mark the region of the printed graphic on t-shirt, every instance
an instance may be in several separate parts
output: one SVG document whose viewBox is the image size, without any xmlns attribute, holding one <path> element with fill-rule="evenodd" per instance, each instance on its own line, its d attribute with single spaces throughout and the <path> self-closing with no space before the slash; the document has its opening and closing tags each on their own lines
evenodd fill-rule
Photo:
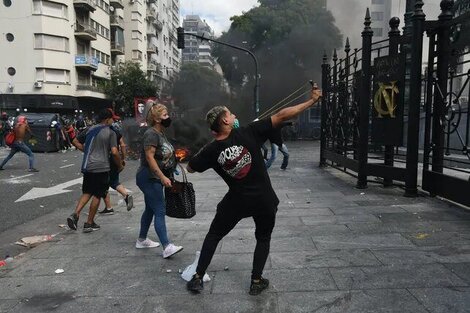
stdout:
<svg viewBox="0 0 470 313">
<path fill-rule="evenodd" d="M 220 153 L 218 158 L 218 162 L 224 171 L 230 176 L 236 179 L 241 179 L 245 177 L 249 172 L 251 168 L 252 158 L 250 153 L 245 147 L 241 146 L 231 146 Z"/>
<path fill-rule="evenodd" d="M 174 167 L 174 160 L 172 156 L 173 156 L 173 148 L 169 143 L 165 142 L 164 142 L 161 147 L 161 152 L 162 160 L 161 162 L 163 166 L 163 168 L 168 169 Z"/>
</svg>

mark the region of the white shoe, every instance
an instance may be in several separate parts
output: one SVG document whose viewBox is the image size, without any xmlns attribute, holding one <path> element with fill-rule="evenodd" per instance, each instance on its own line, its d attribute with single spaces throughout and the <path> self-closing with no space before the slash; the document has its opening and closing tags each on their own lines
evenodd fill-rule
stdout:
<svg viewBox="0 0 470 313">
<path fill-rule="evenodd" d="M 181 246 L 176 246 L 170 243 L 170 245 L 169 243 L 165 249 L 164 248 L 163 254 L 163 258 L 167 258 L 183 250 L 183 247 Z"/>
<path fill-rule="evenodd" d="M 150 248 L 159 247 L 160 245 L 160 244 L 151 240 L 147 238 L 148 239 L 146 239 L 142 241 L 137 240 L 135 246 L 137 249 Z"/>
</svg>

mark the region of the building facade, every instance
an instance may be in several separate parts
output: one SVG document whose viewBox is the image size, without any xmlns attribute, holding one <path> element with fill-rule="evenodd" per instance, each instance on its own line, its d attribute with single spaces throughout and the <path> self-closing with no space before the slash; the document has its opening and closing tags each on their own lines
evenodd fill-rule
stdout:
<svg viewBox="0 0 470 313">
<path fill-rule="evenodd" d="M 214 69 L 216 65 L 216 62 L 211 53 L 212 48 L 209 42 L 201 40 L 191 36 L 185 35 L 185 48 L 182 53 L 183 63 L 196 62 L 202 65 L 211 69 Z M 214 32 L 208 24 L 197 15 L 187 15 L 183 22 L 183 27 L 187 33 L 199 34 L 200 35 L 205 34 L 203 35 L 211 39 L 214 35 Z"/>
<path fill-rule="evenodd" d="M 72 114 L 81 110 L 91 112 L 111 105 L 111 100 L 107 99 L 101 88 L 110 79 L 112 70 L 122 62 L 129 60 L 140 62 L 143 70 L 148 72 L 150 78 L 158 83 L 165 79 L 169 81 L 172 74 L 179 69 L 179 52 L 176 48 L 176 28 L 179 22 L 179 0 L 165 0 L 161 1 L 149 0 L 43 0 L 23 1 L 1 0 L 0 5 L 0 28 L 3 32 L 0 44 L 2 55 L 0 62 L 0 108 L 11 113 L 21 111 Z M 165 71 L 157 72 L 158 64 L 162 68 L 172 69 L 167 76 Z M 171 35 L 175 39 L 170 41 Z M 161 79 L 157 80 L 159 74 Z"/>
</svg>

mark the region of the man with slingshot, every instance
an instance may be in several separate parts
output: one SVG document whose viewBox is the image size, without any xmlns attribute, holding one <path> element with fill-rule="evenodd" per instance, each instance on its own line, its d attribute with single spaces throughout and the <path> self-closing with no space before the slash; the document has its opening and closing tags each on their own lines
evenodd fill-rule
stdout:
<svg viewBox="0 0 470 313">
<path fill-rule="evenodd" d="M 188 290 L 199 293 L 203 288 L 203 278 L 214 254 L 219 241 L 230 232 L 241 219 L 248 217 L 253 217 L 256 227 L 255 236 L 257 241 L 254 256 L 249 295 L 258 295 L 269 286 L 269 281 L 261 276 L 270 250 L 271 233 L 274 227 L 277 208 L 279 201 L 273 189 L 269 178 L 261 151 L 261 145 L 268 139 L 271 134 L 285 122 L 296 117 L 304 111 L 317 103 L 323 94 L 314 83 L 310 97 L 307 101 L 291 107 L 285 108 L 270 117 L 254 121 L 245 127 L 237 128 L 238 122 L 235 115 L 223 106 L 216 106 L 207 113 L 206 120 L 216 139 L 204 147 L 189 161 L 187 168 L 188 172 L 203 172 L 210 168 L 214 169 L 224 180 L 229 187 L 229 191 L 217 206 L 217 212 L 212 222 L 203 244 L 196 272 L 187 285 Z"/>
</svg>

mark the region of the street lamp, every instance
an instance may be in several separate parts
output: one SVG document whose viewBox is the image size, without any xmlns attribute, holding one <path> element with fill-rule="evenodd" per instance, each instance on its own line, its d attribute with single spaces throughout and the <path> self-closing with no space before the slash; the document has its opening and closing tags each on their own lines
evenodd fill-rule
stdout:
<svg viewBox="0 0 470 313">
<path fill-rule="evenodd" d="M 184 27 L 177 27 L 177 41 L 179 50 L 185 48 L 184 36 L 186 35 L 190 36 L 204 40 L 213 42 L 239 50 L 243 51 L 249 54 L 253 59 L 255 67 L 255 76 L 254 99 L 254 107 L 255 117 L 258 117 L 259 111 L 259 90 L 260 84 L 259 82 L 260 76 L 258 72 L 258 62 L 256 57 L 253 52 L 249 50 L 242 47 L 205 37 L 204 34 L 202 36 L 197 34 L 189 33 L 184 32 Z"/>
</svg>

